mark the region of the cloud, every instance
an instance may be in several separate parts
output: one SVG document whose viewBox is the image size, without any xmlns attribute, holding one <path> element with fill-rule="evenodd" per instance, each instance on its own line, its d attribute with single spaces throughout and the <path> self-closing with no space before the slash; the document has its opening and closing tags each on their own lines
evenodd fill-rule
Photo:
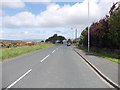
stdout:
<svg viewBox="0 0 120 90">
<path fill-rule="evenodd" d="M 38 2 L 36 3 L 40 2 L 44 2 L 42 3 L 46 2 L 50 2 L 52 0 L 23 0 L 26 2 Z"/>
<path fill-rule="evenodd" d="M 19 13 L 14 16 L 7 16 L 4 18 L 3 18 L 2 22 L 3 20 L 3 25 L 5 25 L 5 27 L 26 27 L 35 26 L 35 22 L 34 24 L 35 20 L 35 15 L 31 14 L 33 13 L 27 12 L 23 12 Z"/>
<path fill-rule="evenodd" d="M 88 0 L 85 0 L 81 3 L 77 3 L 73 5 L 67 5 L 61 6 L 57 4 L 53 3 L 52 3 L 48 5 L 46 10 L 37 15 L 32 14 L 31 12 L 21 12 L 13 16 L 7 16 L 3 17 L 3 22 L 2 26 L 4 27 L 8 27 L 12 28 L 17 27 L 55 27 L 67 25 L 79 25 L 83 26 L 88 24 L 94 21 L 96 21 L 105 16 L 106 13 L 107 15 L 110 8 L 111 7 L 113 2 L 109 2 L 108 0 L 104 0 L 104 3 L 103 0 L 99 0 L 99 4 L 98 2 L 97 4 L 98 0 L 90 0 L 90 17 L 89 21 L 91 22 L 88 22 Z"/>
<path fill-rule="evenodd" d="M 4 39 L 15 40 L 30 39 L 36 39 L 40 38 L 41 39 L 45 39 L 49 34 L 46 35 L 43 29 L 42 30 L 33 28 L 32 29 L 30 28 L 28 29 L 18 30 L 11 28 L 13 29 L 1 30 L 0 31 L 0 39 Z M 21 36 L 22 36 L 22 37 L 21 38 Z"/>
<path fill-rule="evenodd" d="M 20 0 L 5 0 L 1 2 L 0 7 L 3 8 L 24 8 L 25 7 L 25 3 Z"/>
<path fill-rule="evenodd" d="M 20 39 L 24 39 L 31 38 L 29 37 L 33 35 L 32 34 L 26 31 L 22 32 L 21 30 L 21 32 L 7 31 L 0 31 L 0 39 L 16 39 L 16 40 Z M 21 38 L 21 36 L 22 36 L 22 37 Z"/>
<path fill-rule="evenodd" d="M 1 8 L 0 11 L 0 16 L 4 15 L 5 13 Z"/>
</svg>

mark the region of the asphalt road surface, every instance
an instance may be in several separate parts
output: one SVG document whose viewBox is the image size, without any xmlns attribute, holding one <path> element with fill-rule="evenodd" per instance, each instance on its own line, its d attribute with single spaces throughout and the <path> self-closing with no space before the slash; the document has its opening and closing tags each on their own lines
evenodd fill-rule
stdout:
<svg viewBox="0 0 120 90">
<path fill-rule="evenodd" d="M 73 51 L 73 46 L 59 45 L 53 47 L 41 50 L 39 50 L 35 52 L 27 54 L 8 60 L 4 61 L 2 65 L 2 88 L 110 88 L 101 78 L 97 76 L 93 70 L 84 62 L 80 56 Z"/>
</svg>

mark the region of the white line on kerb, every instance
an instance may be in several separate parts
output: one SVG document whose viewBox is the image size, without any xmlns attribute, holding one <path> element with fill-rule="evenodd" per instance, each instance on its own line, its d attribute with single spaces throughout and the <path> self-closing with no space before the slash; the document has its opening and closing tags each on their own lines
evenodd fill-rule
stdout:
<svg viewBox="0 0 120 90">
<path fill-rule="evenodd" d="M 48 55 L 39 62 L 42 62 L 51 55 Z"/>
<path fill-rule="evenodd" d="M 115 88 L 112 86 L 103 79 L 92 67 L 81 57 L 81 59 L 86 63 L 84 64 L 88 64 L 87 65 L 98 77 L 111 88 Z M 95 68 L 100 72 L 96 67 Z M 101 72 L 101 74 L 102 74 L 102 73 Z"/>
<path fill-rule="evenodd" d="M 81 57 L 84 62 L 93 70 L 96 75 L 100 77 L 100 79 L 106 83 L 106 84 L 110 86 L 110 88 L 115 88 L 111 85 L 106 81 L 104 81 L 106 80 L 102 78 L 90 65 Z M 117 86 L 120 87 L 119 85 L 118 85 L 110 79 L 105 75 L 97 68 L 91 63 L 87 60 L 98 72 L 108 80 Z"/>
<path fill-rule="evenodd" d="M 4 90 L 6 90 L 10 88 L 14 85 L 24 77 L 33 70 L 31 69 L 29 70 L 19 78 L 17 80 L 7 87 L 8 88 Z"/>
<path fill-rule="evenodd" d="M 56 50 L 52 51 L 52 53 L 56 52 L 54 51 Z"/>
</svg>

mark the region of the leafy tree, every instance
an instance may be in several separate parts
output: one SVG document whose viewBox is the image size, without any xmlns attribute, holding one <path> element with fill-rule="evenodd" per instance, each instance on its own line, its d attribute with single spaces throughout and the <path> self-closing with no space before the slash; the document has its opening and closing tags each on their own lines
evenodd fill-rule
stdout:
<svg viewBox="0 0 120 90">
<path fill-rule="evenodd" d="M 106 17 L 102 19 L 98 22 L 92 24 L 90 28 L 90 40 L 91 46 L 102 47 L 106 47 L 108 46 L 104 43 L 102 42 L 106 42 L 108 40 L 106 34 L 107 36 L 108 30 L 108 21 Z"/>
<path fill-rule="evenodd" d="M 87 41 L 88 41 L 87 37 L 88 33 L 87 35 L 88 31 L 88 27 L 86 27 L 82 32 L 80 38 L 79 44 L 84 44 L 82 45 L 87 46 Z"/>
<path fill-rule="evenodd" d="M 69 39 L 68 38 L 67 43 L 72 43 L 72 41 L 73 40 Z"/>
<path fill-rule="evenodd" d="M 111 9 L 110 11 L 109 24 L 109 30 L 108 37 L 112 42 L 114 46 L 115 47 L 120 48 L 120 4 L 117 8 L 116 5 L 118 3 L 115 3 Z M 115 8 L 116 8 L 116 9 L 115 10 Z"/>
<path fill-rule="evenodd" d="M 63 43 L 63 40 L 66 40 L 66 38 L 62 36 L 58 36 L 57 39 L 58 41 L 59 39 L 60 43 Z"/>
<path fill-rule="evenodd" d="M 45 40 L 45 42 L 49 42 L 47 41 L 54 43 L 56 43 L 57 40 L 59 40 L 59 43 L 63 43 L 63 40 L 66 40 L 66 38 L 62 36 L 57 36 L 57 34 L 54 34 L 54 35 Z"/>
<path fill-rule="evenodd" d="M 93 23 L 92 24 L 90 27 L 90 46 L 98 47 L 101 48 L 101 47 L 106 48 L 120 48 L 120 4 L 116 3 L 114 3 L 109 12 L 110 15 L 108 16 L 107 14 L 105 18 L 101 19 L 97 22 Z M 84 46 L 87 46 L 88 34 L 87 36 L 88 30 L 88 28 L 86 28 L 86 30 L 85 28 L 81 34 L 80 39 L 80 45 L 82 42 Z"/>
</svg>

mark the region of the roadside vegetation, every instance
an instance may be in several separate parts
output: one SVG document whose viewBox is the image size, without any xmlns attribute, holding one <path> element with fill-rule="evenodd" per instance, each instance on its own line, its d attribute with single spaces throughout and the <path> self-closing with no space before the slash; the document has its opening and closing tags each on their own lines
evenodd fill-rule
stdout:
<svg viewBox="0 0 120 90">
<path fill-rule="evenodd" d="M 115 62 L 120 63 L 120 5 L 117 1 L 117 3 L 114 3 L 109 12 L 109 15 L 107 15 L 103 18 L 96 22 L 92 23 L 90 27 L 89 26 L 90 34 L 90 45 L 91 51 L 97 53 L 98 55 L 103 57 L 107 59 Z M 80 38 L 79 44 L 78 46 L 83 49 L 86 47 L 87 47 L 88 41 L 88 27 L 86 27 L 82 32 Z"/>
<path fill-rule="evenodd" d="M 2 44 L 1 45 L 2 48 L 0 48 L 0 61 L 4 61 L 4 60 L 18 56 L 26 53 L 31 52 L 42 49 L 50 47 L 55 45 L 56 44 L 48 43 L 42 43 L 28 42 L 30 43 L 26 42 L 22 42 L 16 41 L 18 42 L 14 41 L 1 41 Z"/>
</svg>

